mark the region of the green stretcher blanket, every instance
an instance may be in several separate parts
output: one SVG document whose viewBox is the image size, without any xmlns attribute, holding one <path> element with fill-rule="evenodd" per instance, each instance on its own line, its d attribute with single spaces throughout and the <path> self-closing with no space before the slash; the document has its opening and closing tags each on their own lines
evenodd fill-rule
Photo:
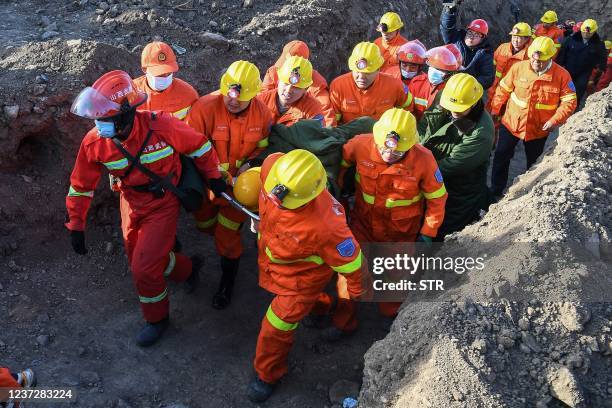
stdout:
<svg viewBox="0 0 612 408">
<path fill-rule="evenodd" d="M 264 158 L 273 153 L 278 152 L 285 153 L 295 149 L 305 149 L 316 155 L 322 162 L 330 178 L 336 180 L 338 175 L 342 158 L 342 146 L 355 135 L 372 133 L 373 126 L 376 121 L 369 117 L 361 117 L 343 125 L 333 128 L 321 127 L 320 120 L 302 120 L 291 126 L 277 124 L 272 126 L 269 138 L 269 145 L 259 157 Z"/>
</svg>

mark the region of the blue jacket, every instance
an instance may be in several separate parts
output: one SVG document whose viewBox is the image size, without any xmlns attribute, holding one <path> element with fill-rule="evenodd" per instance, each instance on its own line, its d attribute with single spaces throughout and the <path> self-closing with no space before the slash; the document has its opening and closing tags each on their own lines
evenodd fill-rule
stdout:
<svg viewBox="0 0 612 408">
<path fill-rule="evenodd" d="M 444 9 L 441 16 L 440 30 L 445 44 L 449 44 L 453 43 L 460 49 L 463 59 L 464 72 L 474 76 L 486 91 L 493 84 L 495 76 L 495 68 L 493 62 L 493 50 L 489 43 L 488 38 L 486 38 L 477 46 L 472 48 L 467 46 L 464 41 L 466 33 L 466 29 L 457 29 L 457 14 Z"/>
</svg>

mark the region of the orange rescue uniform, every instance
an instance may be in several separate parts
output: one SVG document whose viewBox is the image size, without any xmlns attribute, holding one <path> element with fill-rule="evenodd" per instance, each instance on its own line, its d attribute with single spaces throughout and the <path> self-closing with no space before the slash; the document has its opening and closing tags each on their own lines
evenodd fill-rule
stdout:
<svg viewBox="0 0 612 408">
<path fill-rule="evenodd" d="M 339 76 L 333 80 L 330 86 L 330 96 L 333 108 L 336 114 L 336 121 L 340 124 L 347 123 L 361 116 L 369 116 L 375 119 L 379 119 L 382 114 L 387 110 L 394 107 L 401 108 L 412 112 L 414 108 L 413 97 L 408 87 L 397 79 L 388 74 L 380 73 L 370 87 L 364 90 L 358 88 L 355 83 L 351 72 Z"/>
<path fill-rule="evenodd" d="M 595 87 L 596 92 L 600 91 L 604 89 L 609 85 L 612 80 L 612 51 L 610 51 L 607 61 L 607 66 L 606 70 L 601 76 L 598 82 Z"/>
<path fill-rule="evenodd" d="M 20 384 L 14 378 L 8 368 L 0 367 L 0 388 L 22 388 Z M 4 392 L 0 392 L 0 406 L 5 406 L 1 403 L 8 401 L 8 391 Z M 20 406 L 18 402 L 16 406 L 17 408 Z"/>
<path fill-rule="evenodd" d="M 446 82 L 444 82 L 438 85 L 432 85 L 429 80 L 427 73 L 422 73 L 413 78 L 411 83 L 410 90 L 414 99 L 414 114 L 418 122 L 423 116 L 424 112 L 428 110 L 433 104 L 438 93 L 444 89 Z"/>
<path fill-rule="evenodd" d="M 546 131 L 541 129 L 547 121 L 551 121 L 555 126 L 563 125 L 576 108 L 577 100 L 575 88 L 570 75 L 564 68 L 553 62 L 549 70 L 540 76 L 531 69 L 530 61 L 524 61 L 514 64 L 500 82 L 496 90 L 491 107 L 491 113 L 498 116 L 505 105 L 506 109 L 502 119 L 502 124 L 515 136 L 525 141 L 548 137 L 550 130 Z"/>
<path fill-rule="evenodd" d="M 177 78 L 173 78 L 171 85 L 163 91 L 159 92 L 150 88 L 146 79 L 146 74 L 134 80 L 137 89 L 141 90 L 147 94 L 147 99 L 145 103 L 138 107 L 138 110 L 157 111 L 163 111 L 171 114 L 180 120 L 184 120 L 193 104 L 198 98 L 198 93 L 189 83 Z"/>
<path fill-rule="evenodd" d="M 381 72 L 390 73 L 394 72 L 394 67 L 399 66 L 399 61 L 397 57 L 397 52 L 400 47 L 404 44 L 408 42 L 408 40 L 398 33 L 398 35 L 388 43 L 385 42 L 382 37 L 375 38 L 374 44 L 379 48 L 385 62 L 380 69 Z"/>
<path fill-rule="evenodd" d="M 199 98 L 193 105 L 186 120 L 187 124 L 205 135 L 211 140 L 220 160 L 222 169 L 232 177 L 236 176 L 238 170 L 245 161 L 258 155 L 268 144 L 268 137 L 273 118 L 271 113 L 264 103 L 255 98 L 251 100 L 249 106 L 243 111 L 237 114 L 233 114 L 228 111 L 223 100 L 223 95 L 217 91 Z M 237 210 L 223 199 L 205 200 L 201 209 L 194 213 L 198 228 L 203 231 L 214 234 L 217 251 L 221 256 L 232 259 L 239 258 L 242 252 L 242 246 L 240 236 L 240 226 L 247 218 L 241 211 Z"/>
<path fill-rule="evenodd" d="M 343 207 L 325 190 L 311 202 L 294 210 L 282 209 L 272 202 L 262 189 L 259 200 L 260 218 L 258 242 L 259 283 L 261 287 L 276 295 L 267 310 L 258 338 L 254 363 L 255 369 L 260 379 L 268 383 L 276 383 L 287 371 L 287 357 L 294 339 L 294 333 L 299 323 L 311 310 L 335 272 L 347 277 L 349 295 L 356 298 L 362 294 L 361 281 L 362 255 L 360 247 L 347 225 Z M 283 154 L 277 153 L 265 159 L 261 172 L 262 185 L 272 165 Z"/>
<path fill-rule="evenodd" d="M 360 243 L 373 242 L 415 242 L 419 233 L 431 237 L 436 236 L 444 218 L 447 194 L 440 171 L 433 155 L 428 149 L 418 144 L 414 145 L 401 160 L 390 165 L 383 160 L 373 139 L 373 134 L 362 134 L 355 137 L 343 146 L 343 157 L 341 171 L 339 178 L 341 184 L 344 180 L 344 173 L 349 167 L 356 166 L 355 203 L 350 213 L 350 226 L 353 233 Z M 355 305 L 349 298 L 345 289 L 346 285 L 339 275 L 338 290 L 338 302 L 333 318 L 334 325 L 345 331 L 353 331 L 357 325 Z M 379 303 L 379 310 L 383 315 L 394 316 L 401 304 L 394 302 Z"/>
<path fill-rule="evenodd" d="M 120 203 L 123 236 L 129 263 L 145 320 L 152 323 L 160 321 L 168 315 L 169 306 L 168 291 L 165 278 L 180 282 L 188 278 L 192 269 L 191 260 L 182 254 L 173 252 L 180 206 L 176 196 L 167 190 L 159 199 L 149 192 L 137 191 L 134 187 L 148 184 L 152 181 L 136 167 L 125 177 L 129 163 L 110 138 L 101 138 L 93 127 L 82 140 L 70 181 L 70 186 L 66 202 L 69 219 L 65 226 L 70 230 L 85 231 L 87 213 L 96 187 L 104 169 L 119 179 Z M 162 112 L 155 113 L 145 111 L 136 113 L 132 130 L 129 136 L 121 145 L 135 157 L 150 131 L 151 135 L 140 157 L 141 163 L 161 177 L 169 176 L 172 183 L 176 185 L 179 181 L 182 169 L 179 153 L 192 157 L 201 174 L 208 179 L 221 177 L 217 155 L 206 137 L 170 115 Z"/>
<path fill-rule="evenodd" d="M 530 43 L 527 43 L 523 49 L 516 53 L 513 53 L 512 43 L 508 42 L 500 45 L 496 50 L 494 54 L 495 76 L 494 82 L 488 91 L 488 97 L 486 107 L 487 111 L 491 112 L 491 104 L 497 87 L 500 81 L 514 64 L 521 61 L 530 60 L 527 51 Z"/>
<path fill-rule="evenodd" d="M 555 42 L 556 53 L 553 58 L 556 58 L 562 45 L 564 38 L 564 30 L 563 30 L 555 25 L 552 25 L 549 29 L 545 28 L 543 24 L 539 24 L 535 26 L 534 37 L 538 37 L 545 36 L 550 38 Z"/>
<path fill-rule="evenodd" d="M 320 121 L 322 126 L 326 127 L 331 126 L 335 126 L 335 118 L 332 112 L 329 111 L 325 112 L 320 102 L 310 94 L 306 93 L 297 101 L 289 107 L 287 111 L 281 113 L 279 109 L 277 94 L 277 89 L 272 89 L 259 94 L 257 98 L 265 104 L 272 114 L 274 123 L 290 126 L 302 119 L 315 119 Z"/>
</svg>

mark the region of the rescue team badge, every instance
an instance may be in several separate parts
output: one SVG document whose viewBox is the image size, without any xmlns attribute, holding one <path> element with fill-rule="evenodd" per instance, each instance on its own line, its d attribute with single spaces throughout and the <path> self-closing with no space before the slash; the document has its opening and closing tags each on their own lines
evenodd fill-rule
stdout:
<svg viewBox="0 0 612 408">
<path fill-rule="evenodd" d="M 166 57 L 165 53 L 161 52 L 158 55 L 158 60 L 161 62 L 165 61 L 167 57 Z"/>
<path fill-rule="evenodd" d="M 353 242 L 352 238 L 347 238 L 347 239 L 343 241 L 339 244 L 336 247 L 339 254 L 344 257 L 351 257 L 354 253 L 356 248 L 354 243 Z"/>
</svg>

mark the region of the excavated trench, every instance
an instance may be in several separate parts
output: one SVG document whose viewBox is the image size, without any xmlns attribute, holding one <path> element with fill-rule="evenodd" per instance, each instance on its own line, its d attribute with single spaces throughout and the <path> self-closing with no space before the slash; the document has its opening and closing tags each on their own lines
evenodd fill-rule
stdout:
<svg viewBox="0 0 612 408">
<path fill-rule="evenodd" d="M 208 258 L 206 284 L 195 302 L 173 287 L 172 315 L 176 317 L 175 333 L 153 352 L 143 352 L 128 342 L 140 322 L 118 232 L 116 200 L 102 182 L 90 213 L 89 258 L 71 255 L 61 225 L 64 220 L 63 198 L 78 144 L 88 125 L 67 113 L 73 96 L 102 72 L 119 68 L 139 76 L 139 54 L 143 44 L 157 37 L 187 47 L 187 53 L 179 57 L 180 75 L 204 94 L 214 89 L 222 69 L 238 58 L 253 60 L 263 71 L 274 62 L 283 44 L 296 37 L 310 43 L 313 65 L 329 79 L 346 71 L 346 59 L 355 41 L 375 38 L 375 22 L 384 11 L 395 8 L 406 20 L 405 35 L 431 46 L 441 43 L 437 28 L 441 4 L 433 0 L 418 0 L 393 4 L 384 1 L 300 0 L 291 4 L 272 2 L 242 9 L 242 0 L 223 3 L 194 2 L 195 18 L 163 1 L 131 1 L 108 23 L 95 23 L 99 2 L 90 2 L 77 11 L 57 8 L 67 16 L 74 15 L 73 25 L 52 41 L 8 42 L 0 50 L 0 140 L 4 143 L 0 156 L 0 195 L 5 198 L 0 207 L 0 253 L 4 262 L 0 274 L 0 316 L 7 325 L 0 330 L 0 361 L 12 365 L 35 365 L 42 373 L 43 383 L 78 387 L 82 392 L 77 406 L 177 406 L 248 406 L 241 388 L 250 378 L 250 362 L 261 317 L 269 299 L 256 291 L 256 257 L 252 237 L 244 235 L 246 252 L 234 308 L 221 314 L 209 310 L 208 301 L 216 283 L 218 266 L 210 240 L 196 233 L 188 216 L 181 219 L 180 232 L 189 253 L 200 252 Z M 568 406 L 602 406 L 610 386 L 610 306 L 586 307 L 596 324 L 583 330 L 558 331 L 566 312 L 555 306 L 529 305 L 536 314 L 527 315 L 527 305 L 504 304 L 504 294 L 485 299 L 480 307 L 460 302 L 407 304 L 388 336 L 379 328 L 375 307 L 363 306 L 361 331 L 334 347 L 319 342 L 316 330 L 301 328 L 292 357 L 289 377 L 267 406 L 328 406 L 340 397 L 357 392 L 350 388 L 361 381 L 361 406 L 430 407 L 532 406 L 561 400 Z M 460 234 L 459 238 L 491 242 L 503 236 L 508 242 L 525 239 L 524 235 L 498 231 L 492 225 L 515 224 L 516 230 L 538 231 L 541 183 L 535 175 L 556 173 L 542 164 L 519 180 L 506 199 L 494 206 L 484 220 Z M 569 18 L 599 17 L 602 32 L 611 28 L 609 1 L 581 0 L 568 5 L 558 1 L 525 2 L 523 13 L 531 23 L 547 8 L 555 8 Z M 610 90 L 570 125 L 575 134 L 597 127 L 599 159 L 609 175 Z M 505 39 L 513 21 L 508 2 L 464 1 L 465 21 L 479 16 L 493 22 L 491 38 L 494 45 Z M 536 353 L 531 350 L 528 363 L 517 353 L 527 331 L 515 327 L 521 316 L 537 327 L 539 318 L 545 334 L 563 339 Z M 598 242 L 608 242 L 609 204 L 599 192 L 598 201 L 584 201 L 586 213 L 598 219 L 580 232 L 598 233 Z M 35 22 L 25 8 L 40 9 L 54 6 L 35 1 L 7 11 L 25 30 Z M 458 329 L 456 325 L 486 320 L 499 327 L 473 337 Z M 548 167 L 559 150 L 575 153 L 581 141 L 566 135 L 567 141 L 548 154 Z M 201 34 L 215 29 L 209 18 L 236 24 L 223 32 L 223 39 Z M 492 356 L 503 333 L 513 340 L 517 347 Z M 537 387 L 525 385 L 533 375 L 551 379 Z M 497 370 L 499 366 L 520 376 L 516 385 Z M 560 217 L 555 229 L 568 232 L 570 220 Z M 513 364 L 532 364 L 525 377 Z M 568 391 L 550 384 L 578 382 Z M 508 207 L 532 216 L 513 218 Z M 609 186 L 597 180 L 592 187 L 609 192 Z M 570 379 L 560 366 L 581 372 Z M 517 282 L 507 279 L 498 286 L 506 289 Z M 482 339 L 485 351 L 469 348 Z M 523 164 L 519 156 L 512 171 L 519 172 Z M 575 312 L 581 326 L 585 311 Z M 595 178 L 591 165 L 582 172 Z M 602 206 L 596 215 L 587 206 Z M 446 315 L 457 317 L 453 322 L 439 318 Z M 572 340 L 586 346 L 571 348 Z M 343 388 L 340 378 L 353 382 Z M 586 152 L 579 157 L 594 161 Z M 599 351 L 590 351 L 594 340 Z M 240 12 L 251 18 L 235 18 Z M 11 36 L 20 30 L 11 26 Z M 499 314 L 514 316 L 504 320 Z"/>
</svg>

